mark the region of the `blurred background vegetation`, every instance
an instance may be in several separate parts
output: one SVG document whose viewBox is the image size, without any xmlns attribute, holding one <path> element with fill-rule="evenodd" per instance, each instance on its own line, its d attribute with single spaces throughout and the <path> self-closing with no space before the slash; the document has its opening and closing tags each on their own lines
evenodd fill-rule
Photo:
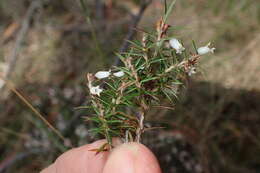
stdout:
<svg viewBox="0 0 260 173">
<path fill-rule="evenodd" d="M 74 109 L 79 106 L 87 105 L 88 99 L 85 76 L 87 72 L 95 72 L 102 69 L 109 69 L 116 60 L 114 52 L 119 51 L 132 29 L 131 27 L 142 6 L 144 1 L 132 0 L 82 0 L 85 6 L 78 1 L 66 0 L 0 0 L 0 74 L 3 70 L 2 66 L 9 66 L 8 78 L 22 95 L 29 100 L 31 104 L 43 114 L 45 118 L 65 136 L 66 142 L 62 141 L 12 92 L 6 86 L 0 89 L 0 172 L 38 172 L 49 164 L 54 161 L 56 157 L 66 150 L 70 144 L 77 146 L 88 143 L 98 138 L 88 131 L 91 124 L 85 122 L 84 117 L 92 113 L 86 110 Z M 171 35 L 181 39 L 187 46 L 191 44 L 191 39 L 204 46 L 209 39 L 217 49 L 216 54 L 204 57 L 201 63 L 201 73 L 196 75 L 193 79 L 188 81 L 188 86 L 181 93 L 174 110 L 152 110 L 147 120 L 151 125 L 161 121 L 160 126 L 166 126 L 166 129 L 153 132 L 147 132 L 144 141 L 156 154 L 164 172 L 199 172 L 200 168 L 204 172 L 220 172 L 253 173 L 260 172 L 260 41 L 260 0 L 178 0 L 168 23 L 172 26 Z M 149 31 L 153 30 L 156 22 L 160 18 L 164 7 L 163 0 L 153 0 L 142 15 L 137 27 Z M 197 168 L 189 168 L 186 161 L 173 149 L 181 147 L 172 141 L 173 140 L 177 141 L 181 139 L 187 152 L 196 160 Z M 155 137 L 159 138 L 157 142 L 150 140 Z M 140 33 L 136 33 L 135 38 L 140 38 Z M 150 137 L 149 133 L 158 133 Z"/>
</svg>

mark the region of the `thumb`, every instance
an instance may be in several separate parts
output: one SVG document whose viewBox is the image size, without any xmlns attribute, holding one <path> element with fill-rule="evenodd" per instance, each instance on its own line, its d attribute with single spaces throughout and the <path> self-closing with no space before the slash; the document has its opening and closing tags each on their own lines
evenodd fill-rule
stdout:
<svg viewBox="0 0 260 173">
<path fill-rule="evenodd" d="M 151 151 L 148 148 L 141 144 L 137 143 L 127 143 L 121 145 L 114 150 L 110 155 L 107 161 L 103 170 L 103 173 L 161 173 L 160 167 L 155 157 Z"/>
</svg>

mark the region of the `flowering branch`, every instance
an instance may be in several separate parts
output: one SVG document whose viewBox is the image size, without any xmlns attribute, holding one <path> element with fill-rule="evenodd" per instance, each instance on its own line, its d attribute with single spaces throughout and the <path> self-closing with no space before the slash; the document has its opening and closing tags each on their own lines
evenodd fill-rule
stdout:
<svg viewBox="0 0 260 173">
<path fill-rule="evenodd" d="M 182 87 L 186 78 L 196 73 L 196 67 L 201 56 L 209 53 L 213 53 L 216 48 L 210 48 L 210 43 L 203 47 L 196 49 L 194 53 L 190 52 L 180 43 L 178 39 L 167 36 L 168 27 L 165 16 L 157 22 L 156 33 L 150 33 L 142 31 L 144 37 L 139 41 L 128 41 L 132 45 L 127 52 L 116 54 L 125 66 L 119 67 L 113 67 L 109 70 L 105 71 L 100 71 L 94 74 L 89 73 L 87 76 L 89 90 L 91 97 L 91 108 L 95 111 L 95 116 L 87 118 L 97 124 L 97 128 L 91 130 L 94 132 L 102 135 L 107 139 L 109 148 L 112 148 L 112 137 L 118 137 L 126 142 L 133 141 L 140 142 L 142 133 L 147 129 L 144 125 L 145 118 L 151 107 L 157 106 L 161 106 L 162 100 L 166 98 L 173 103 L 173 98 L 177 96 L 178 88 Z M 167 8 L 171 10 L 175 1 Z M 169 15 L 168 10 L 166 15 Z"/>
</svg>

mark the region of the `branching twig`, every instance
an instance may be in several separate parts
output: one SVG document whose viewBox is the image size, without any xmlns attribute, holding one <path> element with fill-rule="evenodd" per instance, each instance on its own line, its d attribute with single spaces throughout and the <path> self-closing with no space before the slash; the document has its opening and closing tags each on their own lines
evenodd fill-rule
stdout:
<svg viewBox="0 0 260 173">
<path fill-rule="evenodd" d="M 0 75 L 0 79 L 4 80 L 6 84 L 6 85 L 8 88 L 9 89 L 15 94 L 19 97 L 19 99 L 23 101 L 25 105 L 29 107 L 35 114 L 35 115 L 43 121 L 57 136 L 66 143 L 66 139 L 65 138 L 56 128 L 51 125 L 39 111 L 35 108 L 33 106 L 18 90 L 14 87 L 13 83 L 12 83 L 9 81 L 5 79 L 1 76 Z"/>
<path fill-rule="evenodd" d="M 18 53 L 24 39 L 29 28 L 30 23 L 33 17 L 33 15 L 37 8 L 39 8 L 41 4 L 41 0 L 36 0 L 32 1 L 28 9 L 24 19 L 22 23 L 20 31 L 18 33 L 17 39 L 16 39 L 14 47 L 10 57 L 9 58 L 9 66 L 7 71 L 6 76 L 8 79 L 10 77 L 12 72 L 15 68 L 18 56 Z"/>
</svg>

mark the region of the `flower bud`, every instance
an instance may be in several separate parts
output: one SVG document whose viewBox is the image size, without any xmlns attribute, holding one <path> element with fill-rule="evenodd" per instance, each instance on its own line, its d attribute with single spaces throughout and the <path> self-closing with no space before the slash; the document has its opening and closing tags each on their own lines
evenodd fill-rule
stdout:
<svg viewBox="0 0 260 173">
<path fill-rule="evenodd" d="M 215 49 L 216 48 L 209 48 L 209 47 L 211 43 L 208 43 L 206 46 L 198 48 L 198 50 L 197 50 L 199 55 L 203 55 L 209 53 L 209 52 L 214 53 Z"/>
<path fill-rule="evenodd" d="M 100 93 L 104 90 L 99 87 L 101 86 L 97 86 L 95 87 L 92 86 L 88 89 L 90 89 L 90 93 L 93 95 L 97 95 L 100 96 Z"/>
<path fill-rule="evenodd" d="M 106 78 L 110 76 L 110 71 L 100 71 L 96 73 L 95 76 L 96 78 L 101 79 Z"/>
<path fill-rule="evenodd" d="M 177 54 L 181 54 L 182 52 L 183 50 L 184 52 L 185 48 L 183 46 L 177 39 L 173 38 L 169 41 L 171 47 L 175 49 Z"/>
<path fill-rule="evenodd" d="M 124 76 L 124 72 L 123 71 L 119 71 L 112 74 L 117 77 L 121 77 Z"/>
</svg>

